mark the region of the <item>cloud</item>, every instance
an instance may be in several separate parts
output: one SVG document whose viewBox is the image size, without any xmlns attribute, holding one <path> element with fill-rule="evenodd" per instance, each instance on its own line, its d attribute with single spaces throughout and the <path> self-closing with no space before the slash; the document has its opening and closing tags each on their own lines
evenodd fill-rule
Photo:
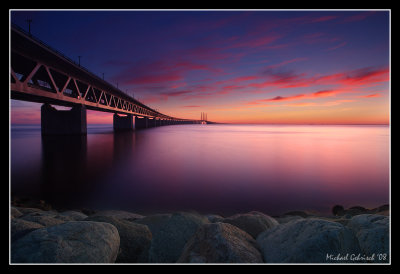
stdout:
<svg viewBox="0 0 400 274">
<path fill-rule="evenodd" d="M 380 94 L 375 93 L 377 94 L 363 95 L 357 97 L 360 98 L 371 98 L 382 97 L 382 95 Z"/>
<path fill-rule="evenodd" d="M 324 16 L 316 18 L 315 18 L 311 20 L 311 23 L 315 23 L 329 21 L 337 18 L 337 16 Z"/>
<path fill-rule="evenodd" d="M 363 20 L 372 15 L 376 13 L 375 11 L 368 11 L 366 12 L 362 12 L 355 15 L 349 16 L 345 18 L 344 18 L 342 22 L 345 23 L 354 22 Z"/>
<path fill-rule="evenodd" d="M 284 61 L 283 61 L 277 64 L 271 65 L 266 68 L 271 69 L 272 69 L 283 66 L 288 64 L 297 62 L 304 61 L 308 60 L 309 59 L 304 57 L 301 57 L 292 59 Z"/>
<path fill-rule="evenodd" d="M 325 50 L 328 51 L 332 51 L 342 47 L 348 44 L 346 43 L 348 42 L 343 42 L 333 47 L 331 47 Z"/>
</svg>

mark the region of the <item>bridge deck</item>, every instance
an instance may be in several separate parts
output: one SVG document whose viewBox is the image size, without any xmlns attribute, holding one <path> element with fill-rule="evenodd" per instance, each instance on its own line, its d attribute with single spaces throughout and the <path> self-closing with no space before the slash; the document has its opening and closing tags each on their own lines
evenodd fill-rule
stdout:
<svg viewBox="0 0 400 274">
<path fill-rule="evenodd" d="M 193 121 L 200 122 L 200 120 L 192 120 L 173 117 L 163 114 L 143 104 L 117 88 L 111 84 L 92 73 L 57 51 L 51 48 L 43 42 L 27 33 L 18 27 L 13 25 L 11 29 L 11 98 L 13 99 L 53 104 L 65 106 L 84 105 L 89 109 L 116 113 L 131 114 L 136 116 L 151 117 L 158 119 L 185 121 Z"/>
</svg>

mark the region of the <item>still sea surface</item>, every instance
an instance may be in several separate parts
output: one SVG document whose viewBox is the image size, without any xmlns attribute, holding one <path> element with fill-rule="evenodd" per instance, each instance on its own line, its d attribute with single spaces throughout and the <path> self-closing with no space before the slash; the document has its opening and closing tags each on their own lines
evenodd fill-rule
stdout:
<svg viewBox="0 0 400 274">
<path fill-rule="evenodd" d="M 375 207 L 389 203 L 390 180 L 389 163 L 389 126 L 341 125 L 225 125 L 174 125 L 122 133 L 114 133 L 111 125 L 88 125 L 88 136 L 41 136 L 40 125 L 12 125 L 10 135 L 10 186 L 12 195 L 42 199 L 56 207 L 67 209 L 89 208 L 94 209 L 120 209 L 145 214 L 192 210 L 202 213 L 213 213 L 226 215 L 257 210 L 274 216 L 292 210 L 313 210 L 328 214 L 333 205 Z"/>
</svg>

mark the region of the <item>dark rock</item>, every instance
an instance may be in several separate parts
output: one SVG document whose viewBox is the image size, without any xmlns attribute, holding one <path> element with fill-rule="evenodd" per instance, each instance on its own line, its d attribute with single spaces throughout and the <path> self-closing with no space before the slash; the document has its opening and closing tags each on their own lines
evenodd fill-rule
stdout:
<svg viewBox="0 0 400 274">
<path fill-rule="evenodd" d="M 69 222 L 54 226 L 37 229 L 27 234 L 13 243 L 11 247 L 11 261 L 14 263 L 114 263 L 118 253 L 120 240 L 117 229 L 113 225 L 106 223 L 80 221 L 82 222 Z"/>
<path fill-rule="evenodd" d="M 327 255 L 332 254 L 332 255 L 352 253 L 356 254 L 360 251 L 357 240 L 351 230 L 338 223 L 325 220 L 310 218 L 299 220 L 280 225 L 265 231 L 258 236 L 257 240 L 262 252 L 265 263 L 333 263 L 337 262 L 327 260 Z"/>
<path fill-rule="evenodd" d="M 284 214 L 285 215 L 295 216 L 299 216 L 301 217 L 306 218 L 310 216 L 307 212 L 303 211 L 291 211 Z"/>
<path fill-rule="evenodd" d="M 368 256 L 372 256 L 374 253 L 376 263 L 381 262 L 388 262 L 389 256 L 389 219 L 387 216 L 366 214 L 362 214 L 353 217 L 349 222 L 347 226 L 352 230 L 353 230 L 357 238 L 362 252 Z M 382 257 L 378 258 L 378 254 L 385 254 L 386 260 L 382 260 Z"/>
<path fill-rule="evenodd" d="M 43 210 L 36 208 L 32 208 L 20 207 L 16 207 L 22 214 L 26 214 L 38 212 L 42 212 Z"/>
<path fill-rule="evenodd" d="M 103 211 L 99 211 L 92 215 L 90 216 L 106 216 L 113 217 L 119 219 L 130 219 L 128 220 L 140 219 L 144 217 L 144 216 L 137 214 L 125 211 L 117 210 L 105 210 Z"/>
<path fill-rule="evenodd" d="M 387 204 L 383 205 L 379 207 L 378 208 L 378 212 L 388 211 L 389 209 L 389 205 Z"/>
<path fill-rule="evenodd" d="M 236 227 L 227 223 L 215 223 L 211 224 L 206 224 L 201 227 L 191 239 L 187 242 L 181 255 L 177 262 L 180 263 L 262 263 L 262 257 L 258 249 L 257 243 L 255 241 L 250 235 Z"/>
<path fill-rule="evenodd" d="M 13 242 L 18 239 L 24 236 L 28 233 L 40 228 L 43 228 L 44 226 L 38 223 L 25 220 L 19 218 L 15 218 L 11 220 L 11 228 L 10 226 L 11 233 L 11 241 Z"/>
<path fill-rule="evenodd" d="M 273 218 L 269 216 L 262 213 L 256 212 L 244 214 L 237 214 L 223 220 L 224 223 L 228 223 L 233 225 L 246 232 L 254 238 L 255 238 L 262 232 L 268 229 L 278 225 L 278 222 Z"/>
<path fill-rule="evenodd" d="M 210 223 L 223 222 L 224 219 L 225 218 L 219 215 L 212 214 L 208 214 L 207 216 L 206 214 L 206 217 L 209 221 Z"/>
<path fill-rule="evenodd" d="M 81 221 L 89 217 L 81 212 L 75 211 L 65 211 L 60 213 L 59 214 L 59 218 L 60 218 L 64 217 L 72 221 Z"/>
<path fill-rule="evenodd" d="M 17 218 L 23 215 L 16 207 L 11 206 L 10 212 L 11 218 Z"/>
<path fill-rule="evenodd" d="M 38 212 L 34 212 L 26 214 L 19 218 L 28 221 L 35 222 L 44 226 L 51 226 L 61 224 L 65 222 L 71 220 L 68 218 L 56 218 L 58 214 L 54 212 L 50 211 L 42 211 Z"/>
<path fill-rule="evenodd" d="M 113 225 L 117 228 L 120 238 L 120 252 L 116 260 L 117 263 L 144 263 L 148 262 L 148 252 L 150 247 L 152 236 L 149 228 L 145 225 L 135 223 L 113 217 L 105 216 L 91 216 L 84 220 L 89 221 L 102 222 L 109 223 Z"/>
<path fill-rule="evenodd" d="M 140 224 L 147 225 L 150 230 L 152 234 L 153 235 L 157 234 L 170 218 L 171 218 L 172 214 L 157 214 L 153 215 L 150 215 L 143 218 L 134 220 L 133 222 Z"/>
<path fill-rule="evenodd" d="M 341 205 L 335 205 L 332 209 L 332 214 L 335 216 L 341 216 L 345 214 L 344 209 L 345 208 Z"/>
<path fill-rule="evenodd" d="M 159 220 L 159 224 L 149 226 L 152 233 L 153 237 L 149 253 L 149 261 L 153 263 L 175 263 L 181 255 L 184 246 L 197 230 L 200 227 L 205 224 L 210 222 L 203 216 L 191 213 L 175 213 L 168 218 L 162 217 L 163 221 Z"/>
<path fill-rule="evenodd" d="M 279 217 L 274 217 L 275 220 L 280 224 L 282 224 L 297 220 L 304 219 L 303 217 L 299 216 L 284 215 Z"/>
</svg>

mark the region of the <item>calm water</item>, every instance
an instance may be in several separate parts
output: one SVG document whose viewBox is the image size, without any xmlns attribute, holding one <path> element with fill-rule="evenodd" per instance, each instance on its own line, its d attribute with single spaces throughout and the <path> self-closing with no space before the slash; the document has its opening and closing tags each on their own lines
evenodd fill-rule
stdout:
<svg viewBox="0 0 400 274">
<path fill-rule="evenodd" d="M 41 138 L 40 126 L 12 126 L 11 130 L 11 188 L 12 194 L 43 199 L 56 206 L 67 208 L 122 209 L 141 213 L 164 212 L 176 210 L 194 210 L 204 213 L 229 214 L 257 210 L 273 215 L 292 210 L 317 210 L 327 214 L 333 205 L 374 207 L 389 203 L 389 126 L 319 126 L 265 125 L 184 125 L 168 126 L 128 133 L 113 134 L 112 125 L 89 125 L 87 137 L 68 137 L 62 136 Z"/>
</svg>

